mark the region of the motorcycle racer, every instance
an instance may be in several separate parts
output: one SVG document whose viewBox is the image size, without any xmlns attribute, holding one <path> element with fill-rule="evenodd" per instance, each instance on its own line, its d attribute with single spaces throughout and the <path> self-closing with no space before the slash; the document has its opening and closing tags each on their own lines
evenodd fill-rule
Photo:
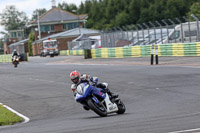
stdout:
<svg viewBox="0 0 200 133">
<path fill-rule="evenodd" d="M 13 57 L 15 56 L 19 57 L 19 54 L 16 50 L 15 48 L 12 53 L 12 54 L 11 58 L 13 62 Z"/>
<path fill-rule="evenodd" d="M 93 77 L 89 75 L 85 74 L 83 74 L 81 75 L 78 71 L 74 70 L 76 71 L 72 71 L 70 74 L 70 78 L 73 83 L 71 86 L 72 91 L 75 97 L 76 95 L 77 91 L 76 93 L 77 86 L 81 83 L 87 82 L 91 84 L 91 85 L 96 87 L 99 88 L 103 89 L 110 97 L 111 98 L 116 98 L 119 96 L 117 95 L 116 95 L 109 90 L 108 87 L 108 83 L 98 83 L 97 85 L 98 79 L 98 77 Z M 86 110 L 90 110 L 85 106 L 82 107 Z"/>
</svg>

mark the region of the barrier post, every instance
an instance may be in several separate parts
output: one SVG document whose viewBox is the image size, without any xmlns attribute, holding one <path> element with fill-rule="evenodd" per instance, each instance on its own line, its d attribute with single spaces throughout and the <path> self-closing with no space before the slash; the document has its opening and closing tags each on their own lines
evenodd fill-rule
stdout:
<svg viewBox="0 0 200 133">
<path fill-rule="evenodd" d="M 84 49 L 84 58 L 87 59 L 91 58 L 91 49 Z"/>
<path fill-rule="evenodd" d="M 158 65 L 158 45 L 156 43 L 156 65 Z"/>
<path fill-rule="evenodd" d="M 152 44 L 151 57 L 151 65 L 153 65 L 154 61 L 154 44 Z"/>
</svg>

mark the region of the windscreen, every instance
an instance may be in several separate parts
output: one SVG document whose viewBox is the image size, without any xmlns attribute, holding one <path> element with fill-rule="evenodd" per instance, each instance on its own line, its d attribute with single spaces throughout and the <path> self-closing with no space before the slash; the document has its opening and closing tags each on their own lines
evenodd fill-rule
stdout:
<svg viewBox="0 0 200 133">
<path fill-rule="evenodd" d="M 43 42 L 43 47 L 46 48 L 56 48 L 57 46 L 57 41 L 50 41 L 48 42 Z"/>
</svg>

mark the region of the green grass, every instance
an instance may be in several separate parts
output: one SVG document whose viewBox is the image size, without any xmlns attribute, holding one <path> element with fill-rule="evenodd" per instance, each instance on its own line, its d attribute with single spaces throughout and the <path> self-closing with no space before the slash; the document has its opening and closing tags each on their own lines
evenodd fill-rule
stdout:
<svg viewBox="0 0 200 133">
<path fill-rule="evenodd" d="M 7 125 L 12 125 L 16 123 L 24 121 L 23 120 L 23 119 L 14 113 L 10 111 L 1 105 L 0 106 L 0 126 Z"/>
</svg>

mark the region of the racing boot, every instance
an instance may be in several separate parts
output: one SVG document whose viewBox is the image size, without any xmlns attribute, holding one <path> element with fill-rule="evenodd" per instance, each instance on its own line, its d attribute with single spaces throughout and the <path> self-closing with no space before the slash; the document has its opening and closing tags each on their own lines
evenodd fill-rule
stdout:
<svg viewBox="0 0 200 133">
<path fill-rule="evenodd" d="M 108 83 L 104 83 L 106 82 L 102 83 L 101 84 L 102 87 L 100 87 L 104 89 L 107 94 L 108 92 L 108 94 L 112 100 L 113 99 L 118 98 L 119 95 L 115 94 L 109 90 L 111 89 L 108 88 Z"/>
<path fill-rule="evenodd" d="M 83 105 L 83 109 L 88 110 L 86 111 L 91 110 L 85 105 Z"/>
<path fill-rule="evenodd" d="M 112 92 L 107 88 L 108 89 L 107 93 L 109 93 L 107 94 L 111 96 L 111 99 L 119 98 L 117 97 L 120 95 L 116 94 L 115 94 Z"/>
</svg>

